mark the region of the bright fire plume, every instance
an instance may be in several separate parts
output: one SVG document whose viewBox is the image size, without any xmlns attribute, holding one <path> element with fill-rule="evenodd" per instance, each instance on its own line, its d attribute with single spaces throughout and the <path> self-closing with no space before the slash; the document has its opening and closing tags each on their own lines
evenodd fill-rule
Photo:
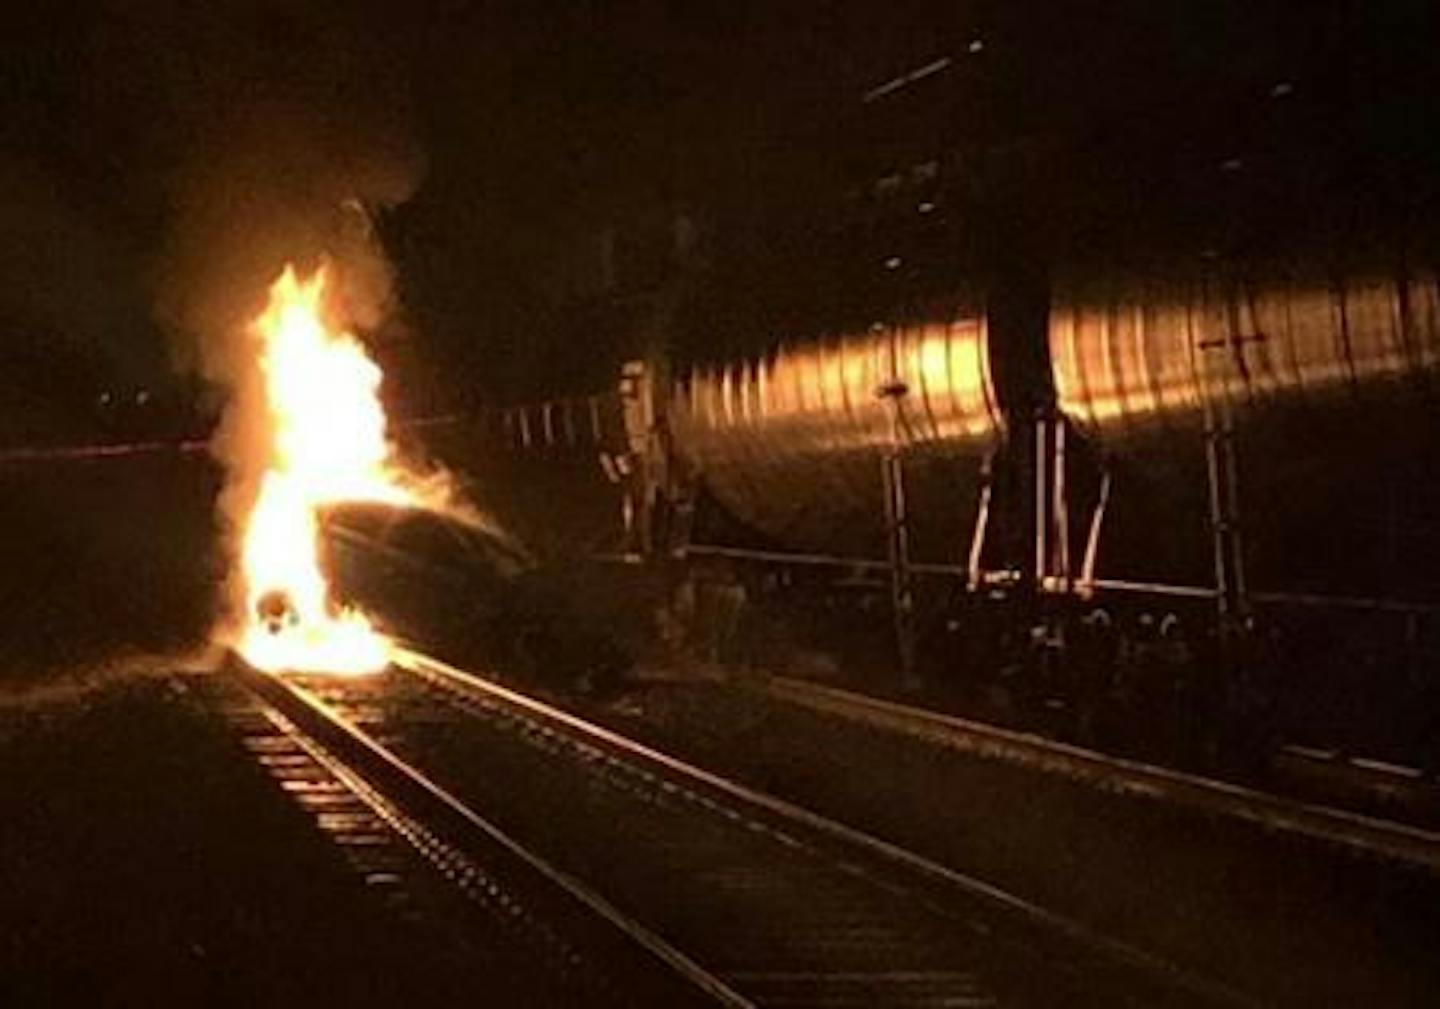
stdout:
<svg viewBox="0 0 1440 1009">
<path fill-rule="evenodd" d="M 243 526 L 240 556 L 245 612 L 237 648 L 249 663 L 261 669 L 358 674 L 382 670 L 390 658 L 391 642 L 359 611 L 341 609 L 332 601 L 320 558 L 318 510 L 339 502 L 371 502 L 405 506 L 424 504 L 421 484 L 396 463 L 379 394 L 382 373 L 355 336 L 327 325 L 325 318 L 326 267 L 302 280 L 289 265 L 271 288 L 268 305 L 251 326 L 258 350 L 266 413 L 266 462 L 254 504 Z"/>
</svg>

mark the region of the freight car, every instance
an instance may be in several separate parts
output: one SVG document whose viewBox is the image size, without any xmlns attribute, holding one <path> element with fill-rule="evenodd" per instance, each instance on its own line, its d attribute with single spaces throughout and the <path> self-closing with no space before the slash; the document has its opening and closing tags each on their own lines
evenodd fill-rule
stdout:
<svg viewBox="0 0 1440 1009">
<path fill-rule="evenodd" d="M 1243 720 L 1254 733 L 1274 732 L 1282 689 L 1302 707 L 1285 716 L 1313 737 L 1355 737 L 1356 746 L 1426 751 L 1436 732 L 1427 719 L 1440 611 L 1433 574 L 1440 563 L 1439 391 L 1440 291 L 1435 272 L 1396 265 L 1325 272 L 1274 265 L 1236 272 L 1062 279 L 1040 313 L 963 300 L 855 331 L 781 343 L 757 358 L 677 367 L 670 361 L 631 362 L 604 414 L 619 426 L 577 438 L 564 416 L 595 416 L 594 405 L 546 404 L 498 412 L 491 429 L 521 455 L 598 453 L 615 493 L 619 554 L 669 561 L 684 598 L 709 595 L 763 605 L 766 593 L 800 579 L 815 593 L 858 580 L 887 592 L 898 664 L 906 677 L 989 676 L 981 667 L 1015 670 L 1013 696 L 1063 711 L 1071 732 L 1096 732 L 1100 693 L 1129 693 L 1131 718 L 1154 719 L 1158 710 Z"/>
</svg>

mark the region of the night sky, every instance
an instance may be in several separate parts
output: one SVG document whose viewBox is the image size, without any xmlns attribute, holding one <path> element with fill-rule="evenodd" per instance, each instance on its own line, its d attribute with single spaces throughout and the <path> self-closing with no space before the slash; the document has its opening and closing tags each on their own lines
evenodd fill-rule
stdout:
<svg viewBox="0 0 1440 1009">
<path fill-rule="evenodd" d="M 697 357 L 752 349 L 779 332 L 843 324 L 923 292 L 963 285 L 1008 255 L 1052 269 L 1073 260 L 1144 260 L 1157 252 L 1244 256 L 1288 243 L 1390 242 L 1430 254 L 1436 215 L 1436 13 L 1424 2 L 1006 3 L 212 3 L 137 2 L 52 5 L 6 26 L 0 214 L 6 240 L 0 267 L 0 438 L 12 443 L 50 428 L 84 428 L 76 413 L 103 389 L 169 388 L 197 333 L 245 310 L 283 259 L 310 255 L 352 226 L 336 208 L 353 196 L 367 207 L 395 265 L 401 311 L 374 338 L 408 370 L 410 408 L 594 386 L 653 324 L 657 291 L 682 290 L 671 341 Z M 877 196 L 911 187 L 941 207 L 923 232 L 876 211 Z M 894 246 L 917 268 L 879 276 L 874 265 Z M 932 70 L 887 91 L 884 85 L 927 66 Z"/>
</svg>

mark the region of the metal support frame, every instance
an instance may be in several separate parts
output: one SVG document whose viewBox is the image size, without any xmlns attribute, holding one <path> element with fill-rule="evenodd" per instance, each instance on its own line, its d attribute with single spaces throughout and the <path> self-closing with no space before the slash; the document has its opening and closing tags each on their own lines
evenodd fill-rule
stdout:
<svg viewBox="0 0 1440 1009">
<path fill-rule="evenodd" d="M 967 571 L 967 588 L 973 592 L 981 588 L 984 580 L 983 556 L 988 530 L 990 509 L 993 493 L 993 455 L 987 455 L 982 465 L 981 474 L 981 481 L 975 519 L 968 556 Z"/>
<path fill-rule="evenodd" d="M 1207 406 L 1205 435 L 1210 519 L 1217 604 L 1222 641 L 1249 612 L 1249 602 L 1245 576 L 1243 541 L 1239 517 L 1238 496 L 1238 480 L 1234 429 L 1228 405 L 1223 402 L 1219 409 Z"/>
<path fill-rule="evenodd" d="M 1095 573 L 1098 560 L 1098 548 L 1104 520 L 1110 498 L 1112 475 L 1107 468 L 1102 474 L 1099 492 L 1091 517 L 1079 585 L 1080 594 L 1087 597 L 1093 594 L 1096 587 Z"/>
<path fill-rule="evenodd" d="M 898 353 L 893 332 L 889 349 L 889 378 L 875 393 L 890 406 L 890 428 L 888 441 L 881 453 L 881 469 L 891 586 L 893 621 L 902 685 L 910 686 L 916 683 L 916 638 L 914 576 L 910 547 L 909 518 L 904 476 L 903 453 L 905 445 L 904 402 L 909 388 L 899 376 Z"/>
<path fill-rule="evenodd" d="M 911 682 L 915 674 L 916 642 L 914 576 L 910 553 L 909 522 L 902 455 L 898 448 L 890 447 L 883 453 L 882 462 L 893 615 L 901 676 L 906 683 Z"/>
<path fill-rule="evenodd" d="M 1034 483 L 1034 553 L 1033 570 L 1036 592 L 1043 592 L 1048 578 L 1050 549 L 1049 476 L 1049 416 L 1045 411 L 1036 414 L 1034 429 L 1034 455 L 1032 468 Z"/>
<path fill-rule="evenodd" d="M 1055 531 L 1055 549 L 1057 570 L 1061 588 L 1067 592 L 1071 586 L 1070 542 L 1066 472 L 1067 468 L 1066 453 L 1066 424 L 1063 416 L 1056 416 L 1052 422 L 1053 441 L 1052 520 Z"/>
<path fill-rule="evenodd" d="M 1068 504 L 1066 441 L 1066 422 L 1063 416 L 1048 408 L 1037 411 L 1034 424 L 1035 435 L 1033 464 L 1034 500 L 1034 582 L 1036 592 L 1068 592 L 1072 586 L 1072 574 Z"/>
<path fill-rule="evenodd" d="M 656 392 L 656 376 L 653 366 L 646 361 L 632 360 L 623 365 L 619 388 L 627 440 L 627 455 L 633 464 L 622 503 L 628 551 L 643 557 L 653 557 L 667 547 L 669 536 L 666 526 L 670 493 L 670 467 L 668 434 Z"/>
<path fill-rule="evenodd" d="M 1228 670 L 1235 659 L 1232 643 L 1240 624 L 1250 614 L 1250 600 L 1247 588 L 1238 494 L 1238 476 L 1232 396 L 1228 381 L 1222 380 L 1218 387 L 1202 389 L 1209 511 L 1215 581 L 1218 633 L 1222 663 Z M 1197 343 L 1198 349 L 1207 355 L 1222 354 L 1231 356 L 1230 367 L 1242 375 L 1246 374 L 1245 348 L 1246 344 L 1266 342 L 1265 333 L 1246 333 L 1239 307 L 1233 298 L 1228 300 L 1228 333 L 1224 338 Z M 1222 375 L 1229 373 L 1229 368 L 1219 370 Z"/>
<path fill-rule="evenodd" d="M 1246 675 L 1245 649 L 1239 647 L 1250 606 L 1244 576 L 1243 551 L 1239 523 L 1234 430 L 1228 398 L 1215 407 L 1206 397 L 1205 436 L 1209 508 L 1215 581 L 1216 631 L 1219 665 L 1224 682 L 1229 684 Z M 1247 704 L 1234 692 L 1227 689 L 1228 704 L 1239 705 L 1231 714 L 1248 723 Z"/>
</svg>

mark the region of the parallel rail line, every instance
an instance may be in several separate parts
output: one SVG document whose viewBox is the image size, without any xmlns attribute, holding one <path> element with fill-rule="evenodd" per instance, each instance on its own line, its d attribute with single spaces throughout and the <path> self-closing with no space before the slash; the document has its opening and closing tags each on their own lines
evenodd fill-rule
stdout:
<svg viewBox="0 0 1440 1009">
<path fill-rule="evenodd" d="M 1291 834 L 1370 857 L 1412 866 L 1440 873 L 1440 832 L 1341 809 L 1279 796 L 1244 786 L 1098 752 L 1035 735 L 798 679 L 775 677 L 760 689 L 792 704 L 907 735 L 938 746 L 1064 776 L 1117 794 L 1164 802 L 1221 817 L 1248 822 L 1267 831 Z"/>
</svg>

